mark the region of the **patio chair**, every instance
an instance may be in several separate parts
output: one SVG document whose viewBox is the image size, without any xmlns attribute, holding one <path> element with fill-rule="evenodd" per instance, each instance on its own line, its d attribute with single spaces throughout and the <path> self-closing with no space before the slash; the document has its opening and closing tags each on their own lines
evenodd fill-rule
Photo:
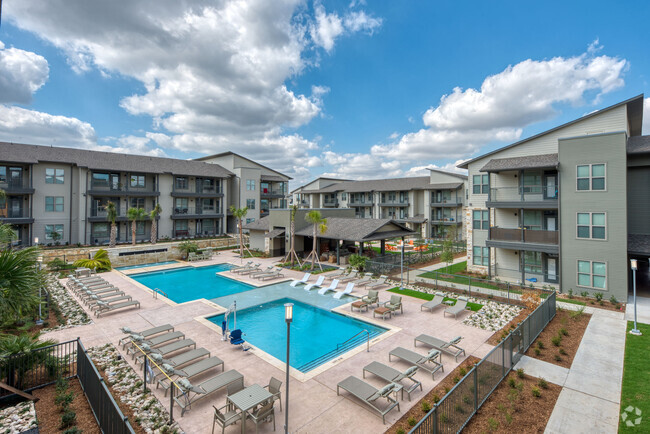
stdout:
<svg viewBox="0 0 650 434">
<path fill-rule="evenodd" d="M 435 379 L 434 373 L 441 369 L 444 373 L 444 368 L 442 363 L 435 360 L 440 358 L 440 351 L 434 349 L 425 355 L 420 354 L 402 347 L 398 347 L 389 352 L 389 361 L 391 361 L 391 356 L 394 356 L 414 365 L 432 374 L 432 379 Z M 431 369 L 427 363 L 432 363 L 433 367 Z"/>
<path fill-rule="evenodd" d="M 281 392 L 282 381 L 279 380 L 271 376 L 268 386 L 264 386 L 273 396 L 273 400 L 279 401 L 280 411 L 282 411 Z"/>
<path fill-rule="evenodd" d="M 421 310 L 427 309 L 431 311 L 432 312 L 436 307 L 444 305 L 443 304 L 445 296 L 444 294 L 440 292 L 436 292 L 433 299 L 421 305 Z"/>
<path fill-rule="evenodd" d="M 128 295 L 124 295 L 124 293 L 115 293 L 117 294 L 110 297 L 100 299 L 99 297 L 95 296 L 96 298 L 90 300 L 87 304 L 90 310 L 93 311 L 99 309 L 100 305 L 97 303 L 100 301 L 106 303 L 110 306 L 122 302 L 131 301 L 132 297 Z"/>
<path fill-rule="evenodd" d="M 158 348 L 151 348 L 148 344 L 144 344 L 139 345 L 142 350 L 147 354 L 158 354 L 164 358 L 166 356 L 175 352 L 194 346 L 196 349 L 196 343 L 191 339 L 182 339 Z M 144 359 L 144 355 L 140 355 L 135 358 L 135 364 Z"/>
<path fill-rule="evenodd" d="M 381 275 L 378 280 L 375 282 L 366 286 L 367 289 L 374 289 L 385 285 L 389 285 L 387 282 L 388 277 L 384 275 Z"/>
<path fill-rule="evenodd" d="M 290 284 L 291 287 L 295 287 L 300 284 L 307 284 L 308 281 L 311 276 L 311 273 L 308 272 L 307 274 L 306 272 L 302 279 L 298 280 L 293 280 Z"/>
<path fill-rule="evenodd" d="M 135 307 L 140 308 L 140 302 L 136 300 L 131 300 L 133 301 L 128 301 L 111 305 L 106 304 L 103 302 L 98 302 L 98 308 L 95 314 L 98 317 L 103 314 L 117 310 L 129 307 Z"/>
<path fill-rule="evenodd" d="M 179 331 L 173 331 L 175 332 L 170 332 L 154 337 L 145 340 L 142 336 L 136 335 L 131 335 L 131 340 L 141 347 L 143 343 L 152 348 L 166 344 L 170 343 L 177 340 L 185 338 L 185 334 Z M 135 346 L 132 345 L 131 347 L 127 348 L 127 355 L 133 351 L 132 359 L 136 355 L 137 351 Z"/>
<path fill-rule="evenodd" d="M 413 378 L 418 369 L 418 366 L 413 366 L 402 372 L 398 371 L 398 370 L 379 362 L 375 361 L 363 367 L 363 376 L 365 379 L 366 372 L 373 374 L 382 379 L 390 383 L 400 383 L 403 379 L 409 379 L 414 383 L 407 389 L 402 388 L 402 400 L 404 391 L 406 390 L 409 401 L 411 400 L 411 392 L 417 389 L 418 387 L 422 390 L 422 384 Z"/>
<path fill-rule="evenodd" d="M 322 287 L 322 288 L 318 290 L 318 294 L 322 295 L 328 292 L 329 291 L 335 291 L 339 283 L 339 280 L 335 279 L 334 278 L 328 287 Z"/>
<path fill-rule="evenodd" d="M 229 409 L 229 405 L 227 404 L 219 408 L 213 405 L 214 411 L 212 434 L 214 434 L 215 426 L 218 424 L 222 429 L 222 434 L 226 433 L 225 432 L 225 428 L 231 425 L 236 423 L 241 420 L 241 413 L 235 409 Z"/>
<path fill-rule="evenodd" d="M 340 389 L 345 390 L 362 401 L 380 414 L 385 425 L 385 415 L 391 410 L 396 407 L 400 412 L 399 402 L 390 396 L 396 386 L 396 383 L 391 383 L 381 389 L 377 389 L 373 386 L 354 376 L 350 376 L 337 384 L 337 395 L 339 395 Z M 374 403 L 379 397 L 384 398 L 388 401 L 388 405 L 382 410 Z"/>
<path fill-rule="evenodd" d="M 181 393 L 173 398 L 181 409 L 181 416 L 195 403 L 201 399 L 235 382 L 240 382 L 243 387 L 244 376 L 235 370 L 229 370 L 202 382 L 195 386 L 187 378 L 182 378 L 174 382 L 181 388 Z"/>
<path fill-rule="evenodd" d="M 264 281 L 281 277 L 285 277 L 284 276 L 281 269 L 276 268 L 270 272 L 260 275 L 256 276 L 256 278 Z"/>
<path fill-rule="evenodd" d="M 82 302 L 88 306 L 92 306 L 96 305 L 97 301 L 110 301 L 120 297 L 128 297 L 130 301 L 131 297 L 126 295 L 123 291 L 116 291 L 114 292 L 109 292 L 97 294 L 92 294 L 88 297 L 82 299 Z M 127 298 L 123 298 L 126 300 Z"/>
<path fill-rule="evenodd" d="M 350 294 L 354 288 L 355 284 L 354 282 L 349 282 L 344 290 L 341 291 L 337 291 L 332 298 L 339 299 L 344 295 Z"/>
<path fill-rule="evenodd" d="M 165 332 L 174 331 L 174 327 L 169 324 L 163 325 L 147 329 L 137 332 L 132 330 L 128 327 L 121 327 L 120 330 L 124 333 L 129 335 L 136 334 L 141 336 L 145 339 L 156 335 Z M 126 343 L 130 342 L 130 336 L 125 336 L 127 337 L 122 338 L 118 343 L 124 347 Z"/>
<path fill-rule="evenodd" d="M 260 265 L 262 264 L 254 264 L 251 268 L 243 270 L 240 270 L 236 272 L 239 275 L 249 275 L 256 272 L 261 271 L 260 269 Z"/>
<path fill-rule="evenodd" d="M 253 261 L 248 261 L 247 263 L 241 266 L 235 266 L 228 271 L 235 272 L 238 270 L 243 269 L 249 267 L 253 264 Z"/>
<path fill-rule="evenodd" d="M 351 270 L 349 274 L 344 277 L 339 278 L 339 281 L 343 283 L 357 279 L 358 271 L 356 270 Z"/>
<path fill-rule="evenodd" d="M 273 422 L 273 430 L 276 431 L 275 422 L 274 405 L 274 401 L 270 400 L 252 413 L 247 414 L 247 418 L 252 420 L 255 424 L 256 428 L 256 434 L 258 431 L 259 423 L 269 421 L 271 418 Z"/>
<path fill-rule="evenodd" d="M 462 340 L 462 336 L 458 336 L 448 341 L 448 342 L 429 335 L 421 334 L 414 339 L 414 346 L 417 346 L 417 342 L 421 342 L 427 344 L 435 349 L 448 354 L 454 357 L 457 362 L 458 358 L 461 354 L 465 356 L 465 350 L 456 345 Z"/>
<path fill-rule="evenodd" d="M 175 376 L 189 378 L 202 374 L 221 365 L 223 373 L 225 371 L 224 367 L 224 363 L 219 357 L 210 357 L 202 359 L 183 368 L 176 368 L 167 364 L 162 364 L 162 370 L 171 376 Z M 156 387 L 163 386 L 165 396 L 167 396 L 167 392 L 171 385 L 171 383 L 165 378 L 158 380 Z"/>
<path fill-rule="evenodd" d="M 398 308 L 403 315 L 403 312 L 402 297 L 397 295 L 391 295 L 390 301 L 384 302 L 383 307 L 388 308 L 391 312 L 391 314 L 397 312 Z"/>
<path fill-rule="evenodd" d="M 375 304 L 379 305 L 379 301 L 378 292 L 377 290 L 369 290 L 367 295 L 364 296 L 360 299 L 369 305 Z"/>
<path fill-rule="evenodd" d="M 307 284 L 305 285 L 304 290 L 306 291 L 310 291 L 312 288 L 317 287 L 321 287 L 322 283 L 323 284 L 325 277 L 320 275 L 315 283 Z"/>
<path fill-rule="evenodd" d="M 458 314 L 463 312 L 466 308 L 468 301 L 467 297 L 459 297 L 455 305 L 452 306 L 444 310 L 443 316 L 447 314 L 453 315 L 456 319 Z"/>
<path fill-rule="evenodd" d="M 253 277 L 254 278 L 259 275 L 265 274 L 271 271 L 275 267 L 271 266 L 268 266 L 266 269 L 262 270 L 256 271 L 249 273 L 249 277 Z"/>
<path fill-rule="evenodd" d="M 325 276 L 325 279 L 330 280 L 341 277 L 342 276 L 345 274 L 345 269 L 343 269 L 341 268 L 336 271 L 331 273 L 327 273 Z"/>
<path fill-rule="evenodd" d="M 196 349 L 193 349 L 182 353 L 176 356 L 169 358 L 165 358 L 161 355 L 156 353 L 149 354 L 149 356 L 154 362 L 160 366 L 163 364 L 167 364 L 174 367 L 180 367 L 187 364 L 200 359 L 206 356 L 210 357 L 210 352 L 204 348 L 200 348 Z"/>
<path fill-rule="evenodd" d="M 199 256 L 194 252 L 190 252 L 189 254 L 188 252 L 188 259 L 187 257 L 188 262 L 192 262 L 193 261 L 198 260 Z"/>
</svg>

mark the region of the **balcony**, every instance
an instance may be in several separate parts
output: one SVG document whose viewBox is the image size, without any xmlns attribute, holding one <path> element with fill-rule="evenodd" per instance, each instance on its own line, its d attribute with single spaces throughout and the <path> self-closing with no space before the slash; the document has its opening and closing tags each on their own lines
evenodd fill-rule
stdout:
<svg viewBox="0 0 650 434">
<path fill-rule="evenodd" d="M 441 201 L 432 201 L 431 203 L 431 207 L 458 207 L 463 205 L 462 201 L 461 200 L 453 199 L 448 199 L 444 200 L 444 199 Z"/>
<path fill-rule="evenodd" d="M 0 182 L 0 189 L 4 190 L 8 195 L 34 194 L 35 189 L 31 187 L 28 178 L 11 178 L 4 182 Z"/>
<path fill-rule="evenodd" d="M 383 201 L 379 202 L 379 206 L 383 207 L 387 206 L 388 207 L 406 207 L 410 206 L 408 200 L 402 201 L 394 200 L 396 201 Z"/>
<path fill-rule="evenodd" d="M 88 222 L 107 222 L 107 212 L 105 206 L 92 206 L 88 218 Z M 120 222 L 129 221 L 128 216 L 128 207 L 124 207 L 116 206 L 116 210 L 117 214 L 116 218 L 116 222 Z M 146 214 L 144 219 L 149 219 L 149 215 L 153 209 L 152 207 L 146 207 L 145 210 Z"/>
<path fill-rule="evenodd" d="M 173 219 L 191 219 L 214 218 L 219 218 L 223 217 L 223 215 L 220 207 L 191 207 L 187 208 L 175 208 L 171 217 Z"/>
<path fill-rule="evenodd" d="M 147 187 L 139 188 L 134 187 L 132 188 L 121 184 L 114 184 L 110 185 L 103 183 L 91 183 L 88 194 L 92 196 L 102 197 L 113 196 L 122 196 L 145 197 L 155 197 L 160 195 L 160 193 L 157 189 L 157 186 L 153 185 Z"/>
<path fill-rule="evenodd" d="M 486 204 L 488 208 L 520 208 L 557 209 L 559 192 L 558 187 L 527 186 L 525 187 L 510 187 L 490 188 L 489 195 Z"/>
<path fill-rule="evenodd" d="M 22 208 L 0 208 L 0 222 L 10 224 L 26 224 L 33 223 L 35 220 L 31 217 L 29 209 L 20 207 Z"/>
<path fill-rule="evenodd" d="M 222 197 L 223 193 L 221 183 L 215 183 L 214 185 L 208 186 L 200 182 L 196 182 L 195 184 L 187 184 L 186 188 L 183 188 L 175 184 L 173 190 L 171 193 L 171 197 Z"/>
<path fill-rule="evenodd" d="M 462 224 L 462 220 L 454 217 L 432 217 L 431 222 L 432 225 L 457 225 Z"/>
<path fill-rule="evenodd" d="M 285 190 L 281 188 L 276 188 L 268 187 L 270 188 L 262 187 L 261 186 L 260 196 L 266 198 L 283 198 L 287 195 L 286 194 Z"/>
<path fill-rule="evenodd" d="M 548 253 L 557 254 L 559 251 L 558 243 L 559 243 L 559 231 L 534 230 L 522 228 L 515 229 L 495 227 L 489 228 L 488 239 L 485 246 L 491 247 L 504 248 L 518 250 L 538 251 Z"/>
<path fill-rule="evenodd" d="M 323 207 L 338 207 L 339 205 L 338 199 L 325 199 L 323 202 Z"/>
</svg>

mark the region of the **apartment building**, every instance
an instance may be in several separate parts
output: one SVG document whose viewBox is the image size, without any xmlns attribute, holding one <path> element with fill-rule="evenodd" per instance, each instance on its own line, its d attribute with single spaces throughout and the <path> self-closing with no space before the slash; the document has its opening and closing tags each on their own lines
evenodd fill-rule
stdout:
<svg viewBox="0 0 650 434">
<path fill-rule="evenodd" d="M 584 292 L 603 292 L 608 299 L 612 294 L 619 300 L 627 300 L 629 257 L 638 256 L 647 259 L 650 254 L 650 232 L 647 228 L 650 206 L 647 187 L 650 174 L 650 140 L 642 136 L 643 94 L 518 142 L 469 160 L 457 166 L 468 170 L 470 184 L 465 219 L 469 269 L 498 278 L 558 286 L 565 291 Z"/>
<path fill-rule="evenodd" d="M 288 182 L 292 178 L 233 152 L 226 152 L 196 159 L 195 161 L 216 164 L 235 174 L 229 186 L 230 203 L 239 208 L 247 207 L 248 211 L 245 222 L 250 223 L 268 215 L 270 209 L 286 209 L 289 194 L 288 189 Z M 228 214 L 227 232 L 237 232 L 237 223 L 233 216 Z"/>
<path fill-rule="evenodd" d="M 19 242 L 23 245 L 59 243 L 107 244 L 110 236 L 110 224 L 106 218 L 106 204 L 111 200 L 117 207 L 118 242 L 130 242 L 132 234 L 126 211 L 130 208 L 142 208 L 149 212 L 159 203 L 163 213 L 159 216 L 158 237 L 179 238 L 220 235 L 224 233 L 225 223 L 224 205 L 229 203 L 228 190 L 235 174 L 218 165 L 185 160 L 91 151 L 77 149 L 19 144 L 0 142 L 0 188 L 6 192 L 6 199 L 0 201 L 0 221 L 14 225 Z M 148 217 L 136 224 L 136 241 L 150 239 L 151 223 Z"/>
<path fill-rule="evenodd" d="M 293 191 L 293 202 L 305 208 L 353 208 L 357 218 L 391 219 L 404 224 L 424 238 L 444 238 L 452 229 L 457 239 L 462 239 L 464 235 L 462 228 L 463 218 L 463 209 L 466 198 L 467 177 L 463 175 L 430 169 L 430 176 L 419 177 L 352 181 L 325 178 L 319 178 Z"/>
</svg>

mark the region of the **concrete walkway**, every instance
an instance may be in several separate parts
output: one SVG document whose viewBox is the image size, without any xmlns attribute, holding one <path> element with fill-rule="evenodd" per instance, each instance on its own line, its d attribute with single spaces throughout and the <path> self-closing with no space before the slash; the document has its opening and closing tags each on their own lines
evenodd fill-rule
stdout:
<svg viewBox="0 0 650 434">
<path fill-rule="evenodd" d="M 525 356 L 520 361 L 514 368 L 523 368 L 529 375 L 541 377 L 563 387 L 544 433 L 569 433 L 580 432 L 601 433 L 617 433 L 618 427 L 626 332 L 626 321 L 622 313 L 591 308 L 592 316 L 570 369 L 563 368 L 549 363 Z"/>
<path fill-rule="evenodd" d="M 650 324 L 650 298 L 646 297 L 637 297 L 637 323 Z M 628 303 L 626 309 L 626 318 L 629 322 L 634 320 L 634 299 L 632 295 L 628 295 Z"/>
</svg>

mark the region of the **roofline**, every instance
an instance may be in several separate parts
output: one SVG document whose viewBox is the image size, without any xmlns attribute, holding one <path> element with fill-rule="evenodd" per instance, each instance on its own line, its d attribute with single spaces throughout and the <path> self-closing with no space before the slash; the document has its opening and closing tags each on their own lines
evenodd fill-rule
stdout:
<svg viewBox="0 0 650 434">
<path fill-rule="evenodd" d="M 465 175 L 451 172 L 439 169 L 429 168 L 427 168 L 427 170 L 447 175 L 458 177 L 462 179 L 467 180 L 468 179 L 468 175 Z"/>
<path fill-rule="evenodd" d="M 288 178 L 288 180 L 292 180 L 293 178 L 278 171 L 268 167 L 248 158 L 234 152 L 230 151 L 220 153 L 206 156 L 193 159 L 197 161 L 202 161 L 207 159 L 220 157 L 228 155 L 234 155 L 253 163 L 282 176 Z"/>
<path fill-rule="evenodd" d="M 291 194 L 311 183 L 320 180 L 327 180 L 343 182 L 350 182 L 355 180 L 342 179 L 338 178 L 322 177 L 318 177 L 308 182 L 303 185 L 298 187 L 292 191 L 290 191 Z"/>
<path fill-rule="evenodd" d="M 519 145 L 548 134 L 581 121 L 585 120 L 613 109 L 640 100 L 642 103 L 644 96 L 643 92 L 638 95 L 618 103 L 573 120 L 537 134 L 527 138 L 481 155 L 468 160 L 456 166 L 457 168 L 468 169 L 468 165 L 473 162 L 502 151 Z"/>
</svg>

